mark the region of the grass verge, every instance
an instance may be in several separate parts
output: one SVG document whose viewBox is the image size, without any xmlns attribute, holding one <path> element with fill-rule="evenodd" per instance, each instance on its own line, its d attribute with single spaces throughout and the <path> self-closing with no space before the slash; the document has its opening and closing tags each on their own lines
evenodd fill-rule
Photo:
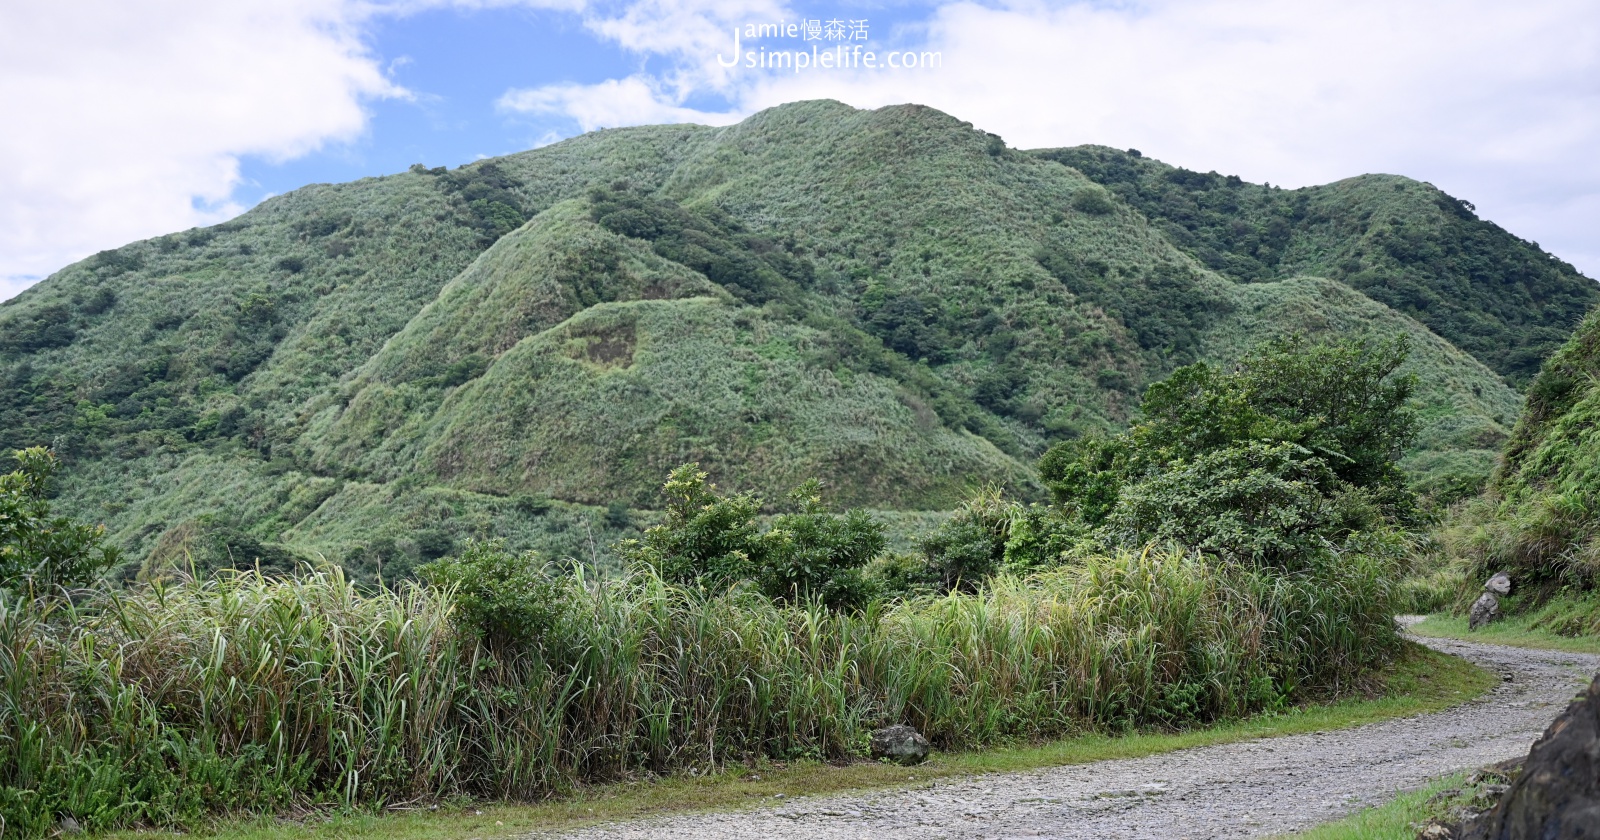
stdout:
<svg viewBox="0 0 1600 840">
<path fill-rule="evenodd" d="M 1577 636 L 1561 635 L 1535 625 L 1540 619 L 1539 614 L 1508 616 L 1477 631 L 1469 631 L 1466 618 L 1443 615 L 1434 615 L 1411 627 L 1409 631 L 1420 636 L 1455 639 L 1527 648 L 1555 650 L 1582 653 L 1600 653 L 1600 636 L 1585 635 Z"/>
<path fill-rule="evenodd" d="M 857 791 L 925 786 L 944 778 L 1017 771 L 1144 756 L 1188 748 L 1356 726 L 1380 720 L 1440 710 L 1477 697 L 1499 681 L 1495 676 L 1463 660 L 1408 643 L 1402 655 L 1382 675 L 1383 690 L 1371 698 L 1304 706 L 1183 732 L 1139 732 L 1122 735 L 1090 734 L 1040 744 L 938 755 L 913 769 L 864 761 L 843 766 L 807 761 L 734 768 L 706 776 L 677 776 L 586 787 L 567 797 L 535 804 L 454 804 L 431 810 L 314 814 L 295 820 L 268 817 L 221 821 L 199 835 L 227 840 L 478 840 L 540 830 L 574 828 L 598 822 L 705 811 L 755 808 L 797 797 Z M 124 840 L 147 836 L 125 830 L 107 836 Z"/>
<path fill-rule="evenodd" d="M 1465 785 L 1469 774 L 1461 773 L 1437 780 L 1425 788 L 1403 795 L 1388 803 L 1362 810 L 1342 820 L 1322 825 L 1305 832 L 1285 836 L 1300 840 L 1414 840 L 1417 834 L 1416 824 L 1442 814 L 1441 794 L 1449 796 Z"/>
</svg>

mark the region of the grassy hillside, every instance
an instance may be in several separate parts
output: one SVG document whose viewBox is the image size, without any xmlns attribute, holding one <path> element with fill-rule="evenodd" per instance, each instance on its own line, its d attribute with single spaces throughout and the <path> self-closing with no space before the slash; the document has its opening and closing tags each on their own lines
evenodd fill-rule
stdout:
<svg viewBox="0 0 1600 840">
<path fill-rule="evenodd" d="M 133 557 L 226 564 L 291 551 L 341 560 L 361 577 L 392 578 L 474 536 L 586 559 L 651 520 L 659 480 L 675 464 L 699 460 L 721 486 L 779 497 L 798 478 L 822 475 L 830 503 L 873 506 L 909 529 L 979 485 L 998 484 L 1027 499 L 1039 493 L 1030 464 L 1053 441 L 1124 426 L 1143 386 L 1190 360 L 1235 358 L 1255 339 L 1282 331 L 1412 333 L 1429 428 L 1407 464 L 1437 487 L 1469 487 L 1482 477 L 1520 399 L 1506 383 L 1569 328 L 1568 309 L 1595 296 L 1592 283 L 1412 181 L 1371 177 L 1293 194 L 1229 183 L 1244 209 L 1187 227 L 1154 210 L 1146 187 L 1178 170 L 1098 149 L 1021 153 L 958 119 L 918 105 L 860 111 L 826 100 L 781 106 L 726 128 L 670 126 L 607 130 L 497 160 L 304 189 L 272 199 L 227 224 L 138 242 L 66 268 L 0 308 L 0 448 L 52 443 L 68 460 L 61 510 L 106 525 Z M 1280 248 L 1240 241 L 1206 250 L 1200 240 L 1303 204 Z M 1406 242 L 1445 257 L 1395 262 L 1391 218 L 1405 219 Z M 1460 310 L 1386 298 L 1405 279 Z M 1209 201 L 1221 192 L 1167 186 L 1159 194 Z M 1117 160 L 1129 163 L 1132 181 L 1105 175 Z"/>
<path fill-rule="evenodd" d="M 1469 581 L 1504 568 L 1539 603 L 1564 586 L 1574 595 L 1600 587 L 1600 311 L 1589 314 L 1574 336 L 1548 360 L 1528 391 L 1525 410 L 1505 448 L 1504 459 L 1484 497 L 1460 511 L 1445 533 L 1447 546 L 1470 562 Z M 1552 617 L 1560 632 L 1600 632 L 1592 602 L 1584 602 L 1578 616 Z"/>
<path fill-rule="evenodd" d="M 1600 287 L 1568 265 L 1478 216 L 1470 202 L 1449 196 L 1431 185 L 1389 175 L 1366 175 L 1323 186 L 1292 190 L 1246 183 L 1236 177 L 1175 168 L 1128 151 L 1090 146 L 1033 153 L 1078 169 L 1145 214 L 1172 241 L 1207 267 L 1242 282 L 1258 282 L 1305 274 L 1334 278 L 1417 320 L 1520 387 L 1525 387 L 1586 311 L 1600 301 Z"/>
</svg>

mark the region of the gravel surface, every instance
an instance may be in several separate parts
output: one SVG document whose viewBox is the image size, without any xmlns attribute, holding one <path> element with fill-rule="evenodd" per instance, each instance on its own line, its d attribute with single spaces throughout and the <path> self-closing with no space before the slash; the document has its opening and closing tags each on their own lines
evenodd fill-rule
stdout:
<svg viewBox="0 0 1600 840">
<path fill-rule="evenodd" d="M 534 835 L 543 838 L 748 838 L 755 840 L 909 837 L 922 838 L 1210 838 L 1259 837 L 1304 829 L 1386 801 L 1440 776 L 1522 755 L 1600 666 L 1600 656 L 1513 648 L 1440 639 L 1417 639 L 1431 647 L 1466 658 L 1507 678 L 1485 697 L 1450 710 L 1337 731 L 1198 748 L 1131 760 L 1116 760 L 1027 772 L 947 779 L 907 789 L 773 802 L 773 807 L 727 814 L 700 814 L 606 824 L 571 833 Z"/>
</svg>

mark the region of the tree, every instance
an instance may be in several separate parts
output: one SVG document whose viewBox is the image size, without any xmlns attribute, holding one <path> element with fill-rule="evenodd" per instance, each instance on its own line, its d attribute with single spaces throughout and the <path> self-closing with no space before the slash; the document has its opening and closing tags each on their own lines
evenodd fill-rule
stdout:
<svg viewBox="0 0 1600 840">
<path fill-rule="evenodd" d="M 1298 337 L 1265 343 L 1229 371 L 1201 363 L 1183 367 L 1148 389 L 1140 407 L 1141 417 L 1126 433 L 1110 438 L 1088 438 L 1056 444 L 1041 460 L 1040 471 L 1062 517 L 1094 530 L 1102 542 L 1126 545 L 1163 541 L 1242 561 L 1288 568 L 1302 566 L 1312 556 L 1360 531 L 1413 522 L 1416 502 L 1396 462 L 1416 434 L 1417 416 L 1409 404 L 1414 378 L 1394 375 L 1409 351 L 1404 338 L 1374 344 L 1359 340 L 1313 345 Z"/>
<path fill-rule="evenodd" d="M 42 596 L 64 589 L 85 586 L 121 558 L 120 550 L 104 544 L 104 526 L 82 524 L 65 517 L 52 517 L 47 497 L 50 482 L 59 467 L 54 455 L 47 448 L 36 447 L 12 452 L 19 469 L 0 477 L 0 589 L 16 591 L 26 589 Z"/>
<path fill-rule="evenodd" d="M 877 593 L 862 572 L 865 565 L 885 549 L 884 527 L 863 510 L 851 510 L 842 515 L 830 514 L 823 508 L 818 481 L 808 481 L 790 495 L 798 511 L 774 517 L 767 533 L 761 533 L 757 518 L 763 502 L 749 493 L 722 497 L 695 463 L 674 469 L 664 487 L 667 502 L 665 522 L 647 530 L 642 540 L 626 540 L 618 544 L 618 551 L 629 564 L 653 569 L 669 582 L 708 589 L 725 587 L 745 579 L 754 582 L 767 596 L 777 600 L 819 600 L 832 608 L 853 608 L 869 602 Z"/>
<path fill-rule="evenodd" d="M 1203 363 L 1180 368 L 1165 381 L 1149 386 L 1140 407 L 1143 418 L 1130 432 L 1134 444 L 1153 464 L 1194 457 L 1249 441 L 1293 442 L 1327 461 L 1337 479 L 1360 488 L 1403 487 L 1405 480 L 1396 463 L 1417 432 L 1418 416 L 1408 403 L 1415 386 L 1415 377 L 1394 375 L 1410 352 L 1405 336 L 1373 344 L 1361 339 L 1314 345 L 1299 336 L 1268 342 L 1244 358 L 1234 372 L 1224 372 Z"/>
</svg>

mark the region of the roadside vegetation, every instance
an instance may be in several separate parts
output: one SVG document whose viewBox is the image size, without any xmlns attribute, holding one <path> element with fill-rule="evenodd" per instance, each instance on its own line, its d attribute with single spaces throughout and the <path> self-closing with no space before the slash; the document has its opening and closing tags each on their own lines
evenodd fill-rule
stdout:
<svg viewBox="0 0 1600 840">
<path fill-rule="evenodd" d="M 1022 771 L 1107 760 L 1135 758 L 1169 751 L 1292 734 L 1326 731 L 1439 710 L 1476 698 L 1498 682 L 1499 678 L 1460 659 L 1410 644 L 1389 666 L 1374 675 L 1375 696 L 1326 703 L 1312 702 L 1235 721 L 1178 730 L 1158 726 L 1132 732 L 1080 734 L 1039 744 L 1004 744 L 979 750 L 937 753 L 925 763 L 911 768 L 861 760 L 847 763 L 801 759 L 726 766 L 714 772 L 661 776 L 645 773 L 623 782 L 578 786 L 568 795 L 537 803 L 445 801 L 436 808 L 400 804 L 379 813 L 369 809 L 315 811 L 308 814 L 241 816 L 204 823 L 195 833 L 220 840 L 366 840 L 456 840 L 515 836 L 529 831 L 574 828 L 601 822 L 702 811 L 758 808 L 793 798 L 878 789 L 920 790 L 947 778 Z M 132 839 L 137 833 L 123 830 L 109 836 Z"/>
<path fill-rule="evenodd" d="M 1515 590 L 1501 605 L 1505 618 L 1478 632 L 1483 638 L 1528 646 L 1591 647 L 1600 635 L 1600 455 L 1600 443 L 1594 432 L 1600 423 L 1600 312 L 1596 310 L 1546 363 L 1528 390 L 1527 406 L 1484 493 L 1453 505 L 1438 525 L 1416 573 L 1401 585 L 1403 598 L 1415 612 L 1446 612 L 1457 618 L 1432 620 L 1419 627 L 1419 632 L 1454 634 L 1464 630 L 1464 614 L 1489 576 L 1502 571 L 1509 573 Z"/>
<path fill-rule="evenodd" d="M 1283 342 L 1261 346 L 1228 372 L 1196 363 L 1152 389 L 1141 417 L 1124 435 L 1065 444 L 1045 456 L 1040 473 L 1054 500 L 1024 504 L 995 489 L 977 495 L 909 552 L 888 551 L 883 525 L 863 511 L 828 512 L 816 482 L 802 485 L 768 518 L 757 496 L 719 491 L 693 464 L 674 470 L 663 488 L 662 521 L 614 549 L 627 565 L 615 575 L 480 540 L 419 568 L 420 578 L 382 589 L 353 583 L 338 566 L 157 575 L 127 587 L 85 587 L 102 557 L 47 593 L 14 576 L 0 626 L 0 815 L 19 836 L 47 834 L 64 814 L 86 827 L 193 825 L 218 813 L 378 807 L 461 797 L 523 801 L 644 774 L 703 773 L 746 763 L 857 758 L 875 726 L 907 722 L 945 751 L 1212 723 L 1380 688 L 1380 671 L 1402 649 L 1391 616 L 1414 509 L 1395 461 L 1414 428 L 1402 344 Z"/>
</svg>

